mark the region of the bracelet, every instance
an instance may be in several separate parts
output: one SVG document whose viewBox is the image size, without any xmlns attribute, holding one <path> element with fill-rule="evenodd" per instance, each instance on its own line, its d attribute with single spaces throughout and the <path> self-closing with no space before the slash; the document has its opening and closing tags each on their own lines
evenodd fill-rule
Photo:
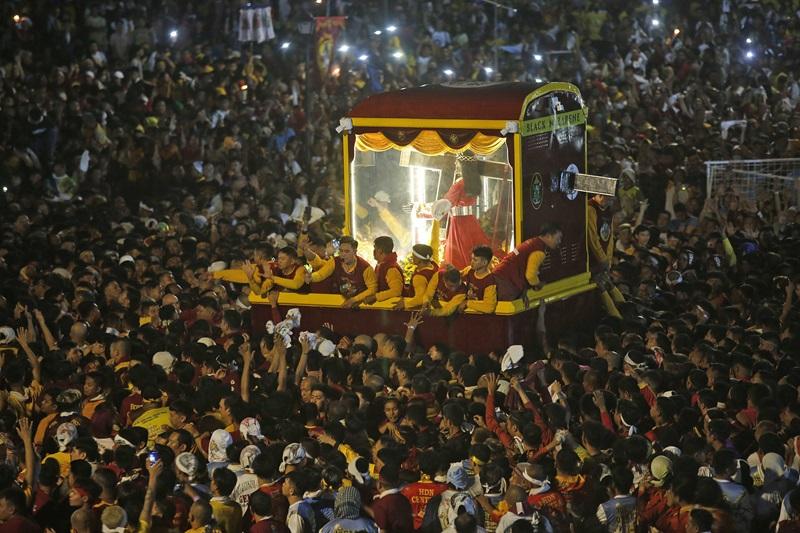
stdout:
<svg viewBox="0 0 800 533">
<path fill-rule="evenodd" d="M 408 325 L 407 324 L 407 329 L 412 330 L 416 329 L 416 326 Z"/>
</svg>

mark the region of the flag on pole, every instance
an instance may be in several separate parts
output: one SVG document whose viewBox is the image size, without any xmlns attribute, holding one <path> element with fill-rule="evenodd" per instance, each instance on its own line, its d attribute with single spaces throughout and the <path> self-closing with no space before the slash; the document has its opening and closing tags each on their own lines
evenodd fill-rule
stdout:
<svg viewBox="0 0 800 533">
<path fill-rule="evenodd" d="M 239 33 L 239 42 L 256 42 L 260 43 L 270 39 L 274 39 L 275 35 L 272 20 L 271 7 L 245 7 L 240 10 Z"/>
<path fill-rule="evenodd" d="M 319 77 L 323 80 L 327 77 L 330 72 L 334 57 L 335 45 L 339 35 L 345 26 L 346 17 L 340 16 L 334 17 L 316 17 L 316 44 L 315 48 L 316 52 L 316 63 Z"/>
</svg>

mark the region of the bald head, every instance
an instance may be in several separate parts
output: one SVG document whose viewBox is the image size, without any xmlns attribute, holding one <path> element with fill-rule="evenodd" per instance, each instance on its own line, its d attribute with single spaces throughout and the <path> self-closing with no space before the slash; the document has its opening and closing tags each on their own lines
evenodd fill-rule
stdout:
<svg viewBox="0 0 800 533">
<path fill-rule="evenodd" d="M 81 344 L 85 341 L 87 333 L 87 328 L 85 323 L 81 322 L 75 322 L 70 329 L 70 340 L 77 344 Z"/>
<path fill-rule="evenodd" d="M 95 523 L 96 519 L 92 511 L 85 507 L 81 507 L 72 513 L 70 520 L 70 524 L 73 532 L 80 533 L 91 533 L 96 530 Z"/>
</svg>

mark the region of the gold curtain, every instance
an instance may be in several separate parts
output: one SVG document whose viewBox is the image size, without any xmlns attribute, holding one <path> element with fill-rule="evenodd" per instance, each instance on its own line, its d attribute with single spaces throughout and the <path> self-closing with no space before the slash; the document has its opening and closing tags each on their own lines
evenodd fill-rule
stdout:
<svg viewBox="0 0 800 533">
<path fill-rule="evenodd" d="M 380 132 L 359 134 L 356 137 L 356 149 L 362 151 L 371 151 L 382 152 L 391 149 L 401 150 L 410 146 L 422 154 L 430 156 L 442 155 L 447 153 L 452 154 L 460 153 L 470 149 L 474 154 L 486 156 L 490 155 L 505 144 L 505 138 L 487 135 L 477 132 L 467 144 L 459 149 L 450 147 L 443 141 L 438 132 L 431 130 L 422 130 L 409 144 L 405 145 L 396 144 Z"/>
</svg>

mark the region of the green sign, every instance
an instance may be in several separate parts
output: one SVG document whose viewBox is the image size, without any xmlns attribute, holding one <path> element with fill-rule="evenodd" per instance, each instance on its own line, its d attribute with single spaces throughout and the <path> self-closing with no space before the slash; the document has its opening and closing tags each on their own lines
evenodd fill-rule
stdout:
<svg viewBox="0 0 800 533">
<path fill-rule="evenodd" d="M 585 123 L 586 117 L 584 110 L 577 110 L 549 116 L 523 121 L 521 125 L 521 135 L 526 136 L 550 132 L 554 130 L 560 129 Z"/>
</svg>

